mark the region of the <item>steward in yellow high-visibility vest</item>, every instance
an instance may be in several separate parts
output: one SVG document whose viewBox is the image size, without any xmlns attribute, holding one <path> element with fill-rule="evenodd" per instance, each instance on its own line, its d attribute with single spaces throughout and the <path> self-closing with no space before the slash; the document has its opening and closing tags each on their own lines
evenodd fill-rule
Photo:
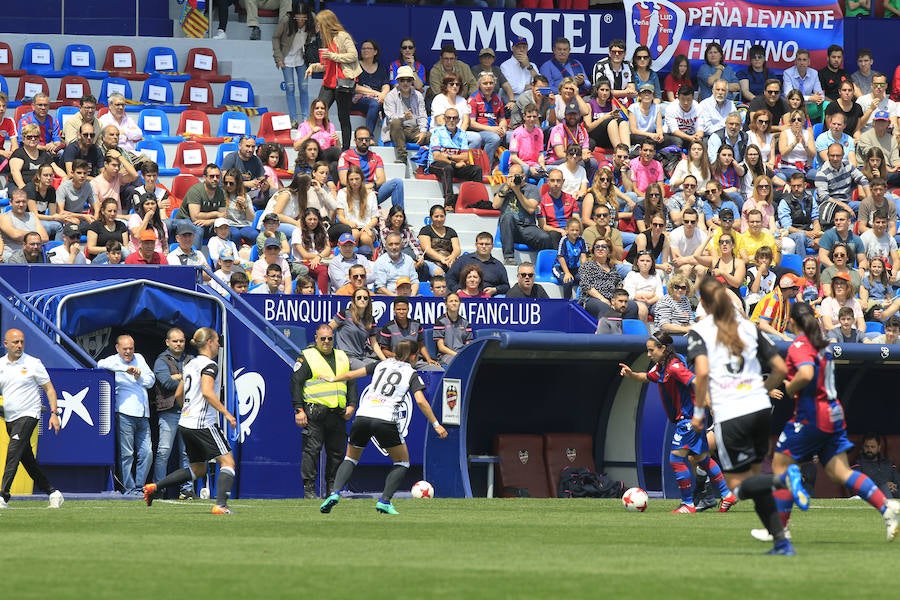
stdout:
<svg viewBox="0 0 900 600">
<path fill-rule="evenodd" d="M 331 378 L 350 371 L 350 362 L 345 352 L 334 348 L 334 331 L 327 325 L 321 325 L 316 332 L 315 347 L 306 348 L 297 359 L 291 381 L 291 389 L 296 425 L 303 428 L 303 454 L 301 464 L 301 473 L 304 484 L 304 495 L 309 498 L 316 497 L 319 455 L 324 444 L 326 455 L 325 482 L 326 488 L 323 495 L 330 494 L 337 469 L 343 459 L 347 441 L 346 422 L 350 420 L 355 412 L 358 401 L 354 382 L 328 382 L 325 378 Z"/>
</svg>

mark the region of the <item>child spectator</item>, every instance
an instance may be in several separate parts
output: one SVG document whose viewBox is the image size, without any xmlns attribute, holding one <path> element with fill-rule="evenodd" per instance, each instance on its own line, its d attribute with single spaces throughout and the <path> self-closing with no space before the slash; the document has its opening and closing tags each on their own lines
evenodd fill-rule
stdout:
<svg viewBox="0 0 900 600">
<path fill-rule="evenodd" d="M 249 276 L 244 272 L 232 273 L 229 283 L 232 290 L 237 293 L 247 293 L 249 288 Z"/>
<path fill-rule="evenodd" d="M 752 314 L 755 304 L 764 296 L 774 290 L 775 285 L 777 278 L 775 273 L 770 269 L 773 261 L 773 254 L 770 246 L 762 246 L 756 250 L 754 257 L 754 266 L 749 267 L 747 271 L 748 281 L 747 287 L 748 289 L 745 299 L 748 314 Z"/>
<path fill-rule="evenodd" d="M 837 343 L 862 343 L 865 338 L 865 333 L 857 329 L 854 325 L 854 312 L 852 308 L 844 306 L 839 309 L 838 314 L 839 326 L 834 328 L 827 332 L 826 337 L 830 342 Z"/>
<path fill-rule="evenodd" d="M 900 317 L 892 316 L 885 324 L 885 333 L 877 336 L 871 339 L 865 339 L 864 343 L 882 344 L 891 345 L 900 343 Z"/>
<path fill-rule="evenodd" d="M 804 258 L 802 265 L 802 278 L 800 284 L 800 292 L 797 298 L 814 306 L 818 306 L 821 302 L 824 296 L 821 284 L 819 265 L 818 259 L 814 256 L 808 256 Z"/>
<path fill-rule="evenodd" d="M 575 286 L 580 284 L 578 273 L 579 268 L 587 259 L 587 252 L 585 240 L 582 236 L 582 228 L 580 220 L 572 218 L 566 226 L 566 235 L 559 243 L 557 255 L 557 263 L 553 265 L 552 271 L 559 284 L 563 285 L 563 299 L 569 299 Z"/>
<path fill-rule="evenodd" d="M 117 240 L 109 240 L 105 246 L 107 258 L 105 262 L 98 264 L 123 264 L 123 255 L 122 244 Z"/>
<path fill-rule="evenodd" d="M 222 281 L 228 283 L 233 275 L 240 267 L 235 268 L 235 260 L 236 256 L 232 250 L 225 248 L 219 254 L 217 260 L 218 269 L 213 274 Z M 209 285 L 220 294 L 227 297 L 229 292 L 222 286 L 214 280 L 210 280 Z"/>
<path fill-rule="evenodd" d="M 866 321 L 882 321 L 882 313 L 884 308 L 891 304 L 893 297 L 893 290 L 890 280 L 889 272 L 882 257 L 874 257 L 870 259 L 869 270 L 862 278 L 862 285 L 868 292 L 868 297 L 864 311 Z"/>
<path fill-rule="evenodd" d="M 446 278 L 442 275 L 436 275 L 432 280 L 431 285 L 432 295 L 435 297 L 446 297 L 448 292 Z"/>
<path fill-rule="evenodd" d="M 301 295 L 316 295 L 316 285 L 314 280 L 308 276 L 299 276 L 296 281 L 296 294 Z"/>
<path fill-rule="evenodd" d="M 656 266 L 650 250 L 643 250 L 638 253 L 632 272 L 628 273 L 623 282 L 624 289 L 629 292 L 630 297 L 637 303 L 639 316 L 642 321 L 647 322 L 648 317 L 654 306 L 663 296 L 662 282 L 656 271 Z"/>
</svg>

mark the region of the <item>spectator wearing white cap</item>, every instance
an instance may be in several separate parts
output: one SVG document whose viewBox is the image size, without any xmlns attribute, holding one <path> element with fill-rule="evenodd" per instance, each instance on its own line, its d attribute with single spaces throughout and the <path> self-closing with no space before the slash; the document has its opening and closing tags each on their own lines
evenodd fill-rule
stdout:
<svg viewBox="0 0 900 600">
<path fill-rule="evenodd" d="M 385 118 L 382 128 L 382 142 L 393 142 L 395 149 L 395 162 L 406 164 L 408 156 L 406 146 L 406 142 L 413 142 L 421 146 L 427 145 L 429 139 L 428 122 L 425 100 L 422 93 L 414 89 L 415 73 L 411 67 L 404 65 L 397 69 L 397 85 L 385 96 L 383 108 Z"/>
<path fill-rule="evenodd" d="M 900 185 L 900 150 L 897 139 L 889 130 L 892 117 L 886 110 L 880 110 L 875 112 L 872 119 L 872 127 L 861 134 L 859 142 L 856 146 L 857 164 L 865 165 L 866 154 L 873 148 L 881 148 L 885 158 L 885 173 L 880 175 L 886 179 L 888 184 L 892 186 Z"/>
<path fill-rule="evenodd" d="M 208 255 L 214 260 L 221 255 L 223 251 L 230 251 L 236 258 L 238 255 L 238 249 L 234 241 L 232 241 L 230 224 L 227 218 L 220 217 L 215 219 L 213 226 L 214 234 L 210 239 L 207 244 Z"/>
</svg>

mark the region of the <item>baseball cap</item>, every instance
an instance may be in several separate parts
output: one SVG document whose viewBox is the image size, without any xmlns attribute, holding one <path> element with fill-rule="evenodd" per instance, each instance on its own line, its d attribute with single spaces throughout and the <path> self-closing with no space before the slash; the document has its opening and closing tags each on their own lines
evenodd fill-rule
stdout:
<svg viewBox="0 0 900 600">
<path fill-rule="evenodd" d="M 877 120 L 890 121 L 890 115 L 888 111 L 884 110 L 879 110 L 874 113 L 873 120 Z"/>
<path fill-rule="evenodd" d="M 837 272 L 832 275 L 832 280 L 839 279 L 849 282 L 851 282 L 850 274 L 842 272 Z"/>
<path fill-rule="evenodd" d="M 187 223 L 182 223 L 178 225 L 176 231 L 176 235 L 189 234 L 195 234 L 195 229 L 191 224 Z"/>
<path fill-rule="evenodd" d="M 638 90 L 637 90 L 639 93 L 645 91 L 655 92 L 655 88 L 653 84 L 647 83 L 642 83 L 642 84 L 638 86 Z"/>
<path fill-rule="evenodd" d="M 487 47 L 482 49 L 479 53 L 479 56 L 485 55 L 496 56 L 494 50 L 491 48 Z"/>
<path fill-rule="evenodd" d="M 523 36 L 517 36 L 512 38 L 510 45 L 512 47 L 519 45 L 528 45 L 528 43 L 527 39 Z"/>
<path fill-rule="evenodd" d="M 402 276 L 397 278 L 396 282 L 396 286 L 404 285 L 405 284 L 410 284 L 411 286 L 411 281 L 410 277 L 404 276 Z"/>
<path fill-rule="evenodd" d="M 786 273 L 779 279 L 779 287 L 784 288 L 799 287 L 799 283 L 798 278 L 794 274 L 790 273 Z"/>
<path fill-rule="evenodd" d="M 63 229 L 62 235 L 66 237 L 80 237 L 80 230 L 78 226 L 74 224 L 67 224 Z"/>
<path fill-rule="evenodd" d="M 219 260 L 224 261 L 234 261 L 235 259 L 233 251 L 229 247 L 221 251 L 219 255 Z"/>
<path fill-rule="evenodd" d="M 263 222 L 280 222 L 280 217 L 275 213 L 269 213 L 263 216 Z"/>
<path fill-rule="evenodd" d="M 581 112 L 576 102 L 573 101 L 567 104 L 565 108 L 565 114 L 579 114 L 580 116 Z"/>
<path fill-rule="evenodd" d="M 224 225 L 226 226 L 230 226 L 229 221 L 225 218 L 220 217 L 215 219 L 214 224 L 214 228 L 217 228 Z"/>
<path fill-rule="evenodd" d="M 355 246 L 356 242 L 351 233 L 344 233 L 339 236 L 338 241 L 338 245 L 354 244 Z"/>
<path fill-rule="evenodd" d="M 720 220 L 722 218 L 729 218 L 734 219 L 734 214 L 731 208 L 723 208 L 719 213 Z"/>
<path fill-rule="evenodd" d="M 412 68 L 407 65 L 403 65 L 398 68 L 396 74 L 396 79 L 405 78 L 415 78 L 416 75 Z"/>
<path fill-rule="evenodd" d="M 264 248 L 268 247 L 272 247 L 281 248 L 281 244 L 277 238 L 278 237 L 270 237 L 265 240 L 264 244 Z"/>
<path fill-rule="evenodd" d="M 157 241 L 157 236 L 155 230 L 151 229 L 146 229 L 141 232 L 139 237 L 140 241 Z"/>
</svg>

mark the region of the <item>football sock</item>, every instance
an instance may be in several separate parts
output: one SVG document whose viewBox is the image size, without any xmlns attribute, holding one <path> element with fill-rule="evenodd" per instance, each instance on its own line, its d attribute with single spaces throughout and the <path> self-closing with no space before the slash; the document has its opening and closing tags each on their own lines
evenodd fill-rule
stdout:
<svg viewBox="0 0 900 600">
<path fill-rule="evenodd" d="M 193 472 L 190 468 L 183 468 L 172 472 L 156 483 L 157 488 L 161 489 L 176 485 L 180 486 L 185 483 L 196 479 Z"/>
<path fill-rule="evenodd" d="M 395 463 L 387 476 L 385 482 L 385 487 L 382 496 L 381 501 L 385 503 L 390 503 L 391 499 L 396 491 L 399 487 L 407 473 L 409 466 L 408 462 Z"/>
<path fill-rule="evenodd" d="M 347 484 L 358 462 L 358 461 L 346 457 L 339 466 L 337 470 L 333 489 L 333 493 L 339 493 Z"/>
<path fill-rule="evenodd" d="M 787 527 L 791 514 L 794 503 L 791 492 L 787 489 L 775 489 L 773 493 L 777 510 L 779 514 L 781 521 L 783 527 Z"/>
<path fill-rule="evenodd" d="M 235 475 L 235 470 L 231 467 L 222 467 L 219 472 L 216 483 L 217 491 L 216 504 L 219 506 L 226 506 L 228 496 L 230 493 L 232 488 Z"/>
<path fill-rule="evenodd" d="M 697 465 L 707 472 L 712 483 L 715 484 L 719 491 L 720 497 L 724 497 L 728 495 L 729 491 L 720 467 L 716 461 L 711 457 L 708 456 Z"/>
<path fill-rule="evenodd" d="M 866 474 L 853 470 L 844 485 L 852 494 L 860 496 L 883 514 L 886 508 L 886 498 L 884 494 Z"/>
<path fill-rule="evenodd" d="M 754 507 L 757 514 L 763 524 L 772 535 L 776 545 L 786 539 L 784 530 L 775 503 L 772 493 L 770 492 L 754 498 Z"/>
<path fill-rule="evenodd" d="M 694 505 L 693 496 L 693 488 L 694 484 L 690 462 L 688 458 L 680 456 L 670 452 L 670 464 L 673 470 L 681 495 L 683 504 L 690 505 Z"/>
</svg>

